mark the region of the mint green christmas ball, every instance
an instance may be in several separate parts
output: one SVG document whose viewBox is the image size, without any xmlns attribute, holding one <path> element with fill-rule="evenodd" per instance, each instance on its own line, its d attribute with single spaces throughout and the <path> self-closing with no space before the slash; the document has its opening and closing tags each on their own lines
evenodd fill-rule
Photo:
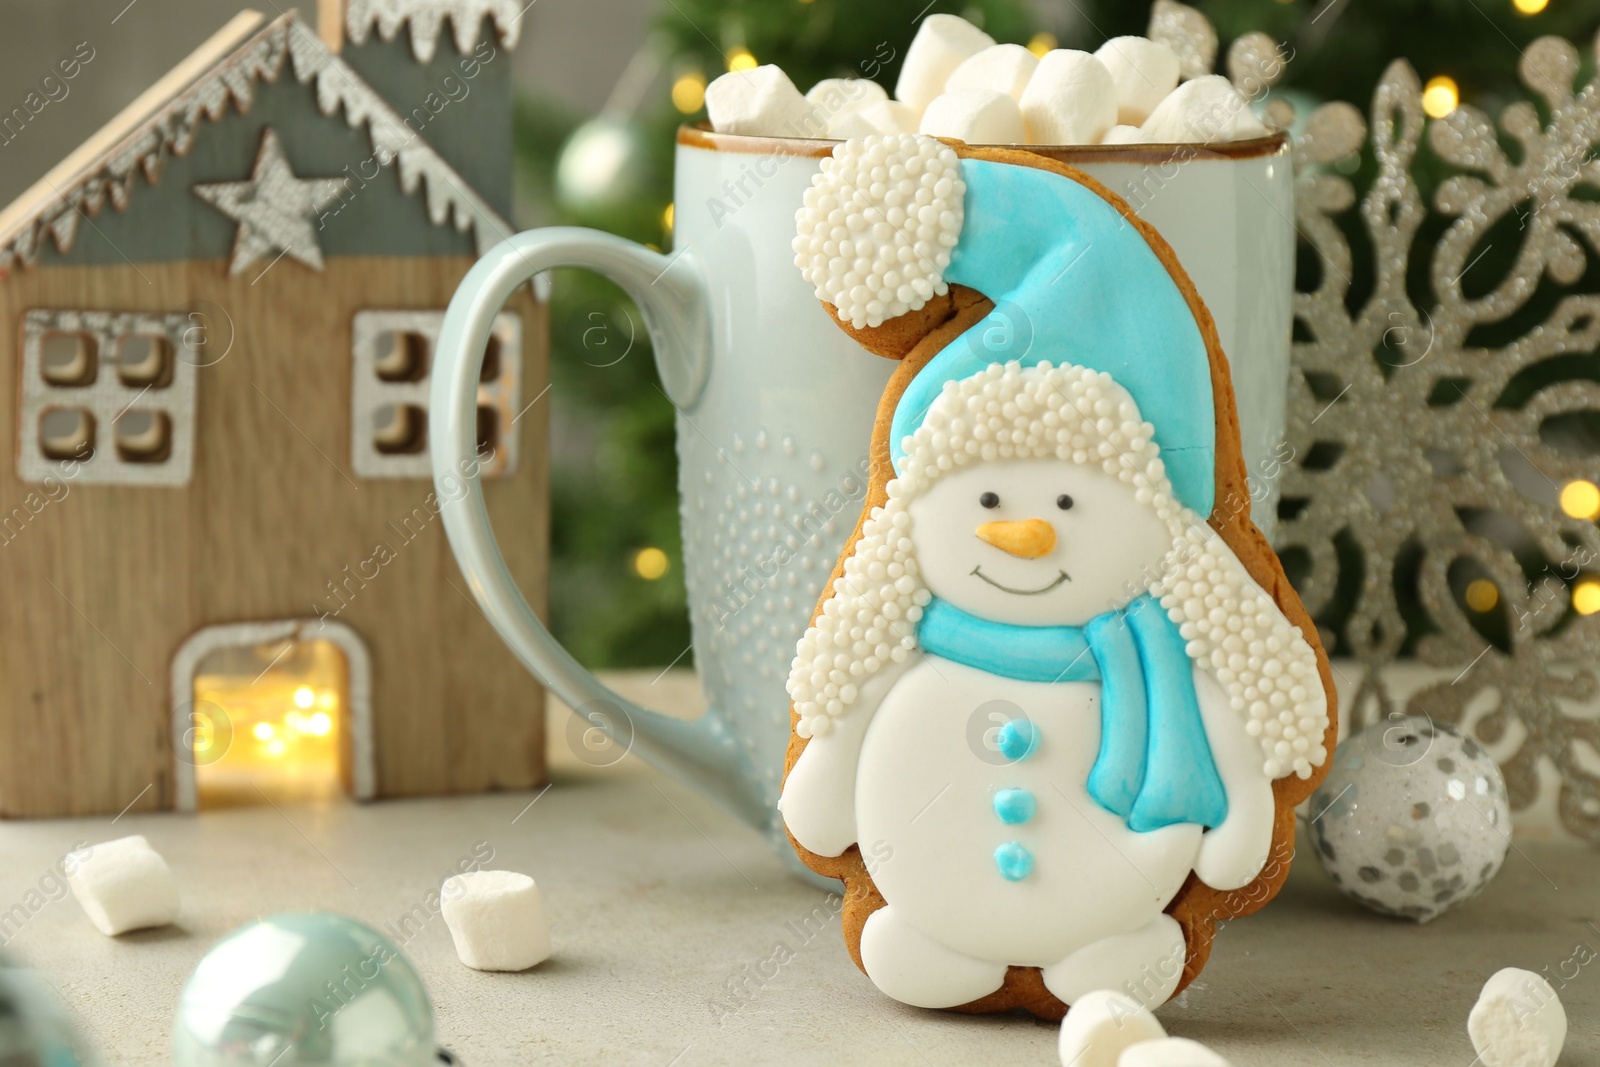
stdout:
<svg viewBox="0 0 1600 1067">
<path fill-rule="evenodd" d="M 0 955 L 0 1065 L 27 1067 L 82 1067 L 92 1062 L 92 1057 L 68 1018 L 67 1009 L 42 977 L 16 965 L 4 955 Z"/>
<path fill-rule="evenodd" d="M 199 963 L 180 997 L 174 1033 L 174 1062 L 177 1067 L 289 1067 L 380 1065 L 387 1067 L 430 1067 L 438 1062 L 432 1008 L 419 974 L 391 941 L 359 922 L 329 912 L 286 913 L 250 923 L 222 939 Z"/>
</svg>

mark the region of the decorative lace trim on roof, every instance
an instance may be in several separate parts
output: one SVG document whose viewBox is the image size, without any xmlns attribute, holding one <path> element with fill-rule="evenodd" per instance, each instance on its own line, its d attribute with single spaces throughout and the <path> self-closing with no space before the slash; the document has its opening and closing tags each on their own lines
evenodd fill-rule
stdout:
<svg viewBox="0 0 1600 1067">
<path fill-rule="evenodd" d="M 204 119 L 215 123 L 225 117 L 230 101 L 239 114 L 248 114 L 260 83 L 276 83 L 288 55 L 296 80 L 303 84 L 314 82 L 319 110 L 328 117 L 343 109 L 346 124 L 353 129 L 366 128 L 376 161 L 383 166 L 398 162 L 401 190 L 411 196 L 422 188 L 429 220 L 434 226 L 452 225 L 459 233 L 471 229 L 479 254 L 514 231 L 422 137 L 407 128 L 401 115 L 291 13 L 278 18 L 184 89 L 6 234 L 0 234 L 0 273 L 34 265 L 47 236 L 63 256 L 71 251 L 81 222 L 98 214 L 108 199 L 117 211 L 126 210 L 138 172 L 153 186 L 159 181 L 168 158 L 187 155 Z"/>
<path fill-rule="evenodd" d="M 492 19 L 495 32 L 501 44 L 508 49 L 515 47 L 520 33 L 522 15 L 527 6 L 514 0 L 348 0 L 345 29 L 350 40 L 357 45 L 365 42 L 370 31 L 375 27 L 381 40 L 391 42 L 403 25 L 409 25 L 412 54 L 421 63 L 429 62 L 434 55 L 444 20 L 450 21 L 457 50 L 465 56 L 475 49 L 484 17 Z"/>
</svg>

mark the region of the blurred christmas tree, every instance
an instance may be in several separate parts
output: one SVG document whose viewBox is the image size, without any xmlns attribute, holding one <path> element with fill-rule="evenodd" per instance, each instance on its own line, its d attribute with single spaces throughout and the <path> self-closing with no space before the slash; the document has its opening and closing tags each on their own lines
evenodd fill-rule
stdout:
<svg viewBox="0 0 1600 1067">
<path fill-rule="evenodd" d="M 803 89 L 825 76 L 865 76 L 892 90 L 902 56 L 920 18 L 933 11 L 961 14 L 1002 42 L 1024 43 L 1040 52 L 1056 45 L 1093 49 L 1107 37 L 1145 32 L 1150 10 L 1142 0 L 1083 0 L 1058 6 L 1014 0 L 666 0 L 655 37 L 630 64 L 600 117 L 566 115 L 547 101 L 524 99 L 517 110 L 517 148 L 526 224 L 587 224 L 657 247 L 670 243 L 671 165 L 676 125 L 702 120 L 705 84 L 726 70 L 776 63 Z M 637 311 L 619 290 L 593 275 L 561 271 L 555 279 L 551 323 L 553 540 L 549 614 L 556 634 L 589 667 L 688 664 L 689 633 L 679 551 L 673 411 L 656 384 L 652 353 Z M 1262 30 L 1293 49 L 1280 87 L 1309 100 L 1345 99 L 1366 110 L 1373 86 L 1389 62 L 1400 56 L 1461 98 L 1493 111 L 1520 93 L 1514 73 L 1521 49 L 1536 37 L 1554 33 L 1585 44 L 1593 38 L 1600 14 L 1593 0 L 1393 0 L 1377 5 L 1348 0 L 1216 0 L 1194 4 L 1216 25 L 1223 47 L 1245 31 Z"/>
</svg>

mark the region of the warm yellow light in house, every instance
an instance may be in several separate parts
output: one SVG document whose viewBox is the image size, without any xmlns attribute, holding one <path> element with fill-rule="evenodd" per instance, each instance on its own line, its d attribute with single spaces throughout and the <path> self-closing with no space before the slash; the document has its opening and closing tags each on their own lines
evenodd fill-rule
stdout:
<svg viewBox="0 0 1600 1067">
<path fill-rule="evenodd" d="M 1459 90 L 1456 82 L 1450 77 L 1441 75 L 1430 79 L 1425 86 L 1422 99 L 1423 109 L 1428 116 L 1435 119 L 1442 119 L 1454 111 L 1459 103 Z"/>
<path fill-rule="evenodd" d="M 1533 15 L 1542 12 L 1548 5 L 1548 0 L 1513 0 L 1513 5 L 1517 12 L 1524 15 Z"/>
<path fill-rule="evenodd" d="M 684 73 L 675 79 L 671 88 L 671 98 L 674 106 L 682 113 L 689 114 L 699 111 L 704 103 L 706 80 L 703 74 L 698 71 Z"/>
<path fill-rule="evenodd" d="M 741 71 L 753 69 L 759 65 L 753 54 L 746 48 L 740 46 L 729 51 L 726 56 L 728 71 Z"/>
<path fill-rule="evenodd" d="M 344 793 L 344 719 L 347 699 L 348 671 L 344 653 L 330 641 L 313 639 L 294 643 L 274 642 L 260 646 L 221 649 L 209 655 L 196 672 L 193 688 L 196 707 L 207 708 L 207 723 L 224 724 L 233 742 L 196 760 L 195 778 L 201 808 L 271 803 L 328 802 Z M 197 738 L 196 756 L 203 751 Z"/>
<path fill-rule="evenodd" d="M 656 580 L 665 575 L 669 568 L 669 558 L 662 549 L 654 547 L 648 547 L 638 551 L 633 558 L 633 569 L 638 576 L 647 580 Z"/>
<path fill-rule="evenodd" d="M 663 229 L 670 233 L 673 229 L 675 215 L 674 204 L 670 203 L 665 207 L 662 216 Z"/>
<path fill-rule="evenodd" d="M 1047 53 L 1057 47 L 1057 38 L 1051 33 L 1042 31 L 1033 35 L 1026 47 L 1036 56 L 1041 58 Z"/>
<path fill-rule="evenodd" d="M 1499 598 L 1498 590 L 1494 583 L 1486 579 L 1476 579 L 1469 584 L 1465 592 L 1465 599 L 1468 607 L 1475 612 L 1487 612 L 1491 610 L 1498 604 Z"/>
<path fill-rule="evenodd" d="M 1572 603 L 1575 610 L 1581 615 L 1592 615 L 1600 612 L 1600 580 L 1590 578 L 1580 582 L 1574 588 L 1572 592 Z"/>
<path fill-rule="evenodd" d="M 1562 510 L 1571 517 L 1581 519 L 1593 519 L 1600 515 L 1600 488 L 1591 482 L 1582 479 L 1569 482 L 1562 488 L 1559 499 Z"/>
</svg>

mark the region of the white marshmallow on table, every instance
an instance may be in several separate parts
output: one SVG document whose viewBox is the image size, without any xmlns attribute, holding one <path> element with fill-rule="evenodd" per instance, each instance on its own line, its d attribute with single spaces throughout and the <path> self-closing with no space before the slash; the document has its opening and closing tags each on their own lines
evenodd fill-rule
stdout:
<svg viewBox="0 0 1600 1067">
<path fill-rule="evenodd" d="M 843 115 L 830 122 L 828 132 L 829 137 L 845 140 L 867 136 L 917 132 L 919 121 L 917 112 L 903 102 L 887 100 L 869 105 L 859 111 Z"/>
<path fill-rule="evenodd" d="M 1111 127 L 1102 138 L 1100 144 L 1136 144 L 1145 143 L 1146 138 L 1142 130 L 1137 126 L 1119 124 Z"/>
<path fill-rule="evenodd" d="M 828 123 L 814 106 L 803 97 L 784 72 L 776 65 L 762 65 L 749 70 L 732 71 L 717 78 L 706 87 L 705 103 L 713 129 L 720 133 L 770 136 L 809 137 L 824 136 Z"/>
<path fill-rule="evenodd" d="M 986 89 L 960 89 L 946 92 L 931 102 L 922 117 L 918 132 L 931 136 L 955 138 L 970 144 L 1017 144 L 1026 141 L 1025 126 L 1017 102 L 1007 93 Z"/>
<path fill-rule="evenodd" d="M 1177 55 L 1166 45 L 1138 36 L 1124 36 L 1107 40 L 1094 54 L 1110 71 L 1117 95 L 1119 124 L 1141 125 L 1156 107 L 1178 84 L 1180 63 Z"/>
<path fill-rule="evenodd" d="M 167 864 L 142 835 L 135 835 L 98 844 L 70 853 L 64 865 L 72 892 L 95 927 L 110 937 L 129 931 L 169 924 L 176 919 L 179 911 L 179 896 L 176 881 Z"/>
<path fill-rule="evenodd" d="M 1038 64 L 1038 58 L 1024 46 L 1015 44 L 997 44 L 974 54 L 962 62 L 951 74 L 945 84 L 945 92 L 960 89 L 986 89 L 1005 93 L 1019 101 Z"/>
<path fill-rule="evenodd" d="M 973 55 L 996 44 L 990 36 L 960 17 L 946 14 L 932 14 L 924 18 L 906 53 L 893 95 L 920 113 L 944 90 L 947 80 L 960 64 Z"/>
<path fill-rule="evenodd" d="M 831 78 L 818 81 L 805 95 L 805 100 L 821 113 L 831 129 L 833 124 L 844 117 L 856 113 L 873 104 L 888 100 L 887 92 L 874 81 L 857 78 Z"/>
<path fill-rule="evenodd" d="M 451 876 L 441 886 L 441 910 L 462 964 L 483 971 L 521 971 L 546 960 L 552 954 L 549 931 L 537 885 L 532 878 L 512 871 L 480 870 Z"/>
<path fill-rule="evenodd" d="M 1152 143 L 1225 142 L 1264 136 L 1269 132 L 1253 113 L 1244 97 L 1221 75 L 1206 75 L 1184 83 L 1162 100 L 1141 127 L 1145 141 Z"/>
<path fill-rule="evenodd" d="M 1186 1038 L 1167 1037 L 1159 1039 L 1139 1042 L 1123 1051 L 1117 1063 L 1117 1067 L 1229 1067 L 1229 1063 L 1218 1054 L 1201 1043 Z"/>
<path fill-rule="evenodd" d="M 1059 1040 L 1060 1059 L 1064 1067 L 1117 1067 L 1123 1051 L 1142 1042 L 1154 1041 L 1166 1037 L 1163 1027 L 1150 1011 L 1134 999 L 1114 990 L 1098 990 L 1083 995 L 1072 1003 L 1062 1023 Z"/>
<path fill-rule="evenodd" d="M 1565 1010 L 1552 987 L 1537 973 L 1516 968 L 1505 968 L 1495 973 L 1486 983 L 1469 1016 L 1467 1026 L 1470 1039 L 1484 1067 L 1552 1067 L 1560 1056 L 1567 1031 Z"/>
<path fill-rule="evenodd" d="M 1046 54 L 1040 61 L 1021 98 L 1021 107 L 1030 141 L 1036 144 L 1088 145 L 1100 143 L 1102 137 L 1117 121 L 1116 88 L 1105 65 L 1086 52 L 1058 48 Z"/>
</svg>

